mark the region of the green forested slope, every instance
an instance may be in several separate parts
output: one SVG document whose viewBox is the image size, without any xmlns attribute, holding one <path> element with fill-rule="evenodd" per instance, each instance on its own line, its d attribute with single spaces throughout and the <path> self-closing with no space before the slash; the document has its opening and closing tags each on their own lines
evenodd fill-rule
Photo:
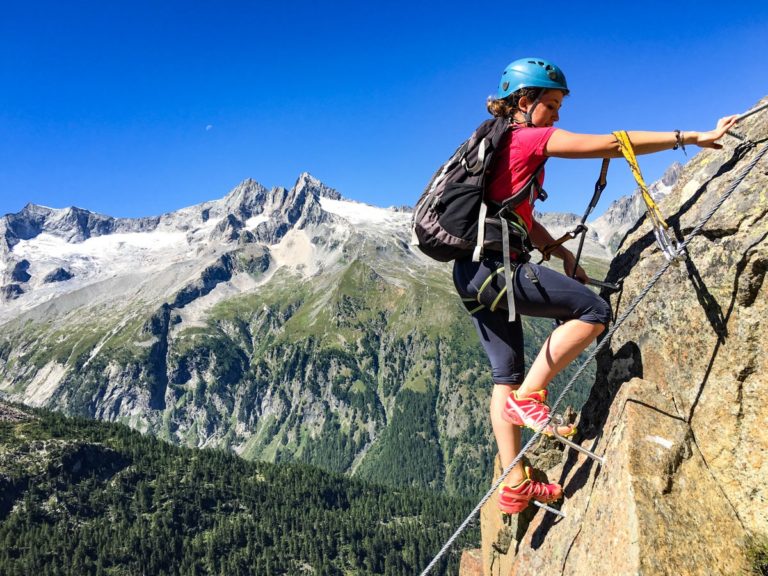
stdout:
<svg viewBox="0 0 768 576">
<path fill-rule="evenodd" d="M 223 451 L 179 448 L 119 425 L 66 417 L 43 411 L 21 414 L 0 403 L 0 521 L 0 575 L 87 574 L 265 574 L 413 574 L 421 571 L 472 507 L 471 502 L 431 495 L 410 488 L 392 489 L 303 466 L 248 462 Z M 456 575 L 458 562 L 454 555 L 437 572 Z M 465 537 L 470 545 L 477 545 L 477 534 L 470 531 Z"/>
</svg>

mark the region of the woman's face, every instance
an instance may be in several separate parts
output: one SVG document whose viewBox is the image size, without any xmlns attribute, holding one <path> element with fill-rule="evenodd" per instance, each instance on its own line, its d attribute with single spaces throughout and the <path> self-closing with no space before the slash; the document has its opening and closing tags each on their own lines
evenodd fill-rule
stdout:
<svg viewBox="0 0 768 576">
<path fill-rule="evenodd" d="M 532 121 L 535 127 L 546 127 L 553 126 L 559 119 L 559 110 L 562 104 L 563 94 L 560 90 L 547 90 L 541 97 L 538 103 L 533 110 Z M 526 112 L 533 102 L 527 101 L 527 98 L 522 98 L 519 105 L 521 111 Z"/>
</svg>

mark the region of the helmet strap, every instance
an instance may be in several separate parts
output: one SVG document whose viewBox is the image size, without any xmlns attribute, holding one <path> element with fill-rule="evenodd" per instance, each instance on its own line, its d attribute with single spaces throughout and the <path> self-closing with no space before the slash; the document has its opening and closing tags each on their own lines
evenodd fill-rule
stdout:
<svg viewBox="0 0 768 576">
<path fill-rule="evenodd" d="M 534 127 L 532 116 L 533 112 L 535 108 L 540 102 L 541 98 L 546 90 L 545 89 L 541 89 L 538 95 L 533 101 L 528 108 L 527 112 L 522 112 L 525 123 L 527 127 Z M 515 122 L 516 124 L 520 124 L 520 122 Z"/>
</svg>

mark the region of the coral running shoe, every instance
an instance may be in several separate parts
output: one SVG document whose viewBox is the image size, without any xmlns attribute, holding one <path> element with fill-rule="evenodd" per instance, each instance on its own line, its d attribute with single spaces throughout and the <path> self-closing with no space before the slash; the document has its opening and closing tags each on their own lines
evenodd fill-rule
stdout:
<svg viewBox="0 0 768 576">
<path fill-rule="evenodd" d="M 502 484 L 499 491 L 498 502 L 500 510 L 505 514 L 516 514 L 522 512 L 529 504 L 532 499 L 544 503 L 549 503 L 558 500 L 562 497 L 562 487 L 558 484 L 551 484 L 532 480 L 532 468 L 526 465 L 525 470 L 525 479 L 514 487 L 506 484 Z"/>
<path fill-rule="evenodd" d="M 517 391 L 513 391 L 508 398 L 503 413 L 504 418 L 515 425 L 528 427 L 535 431 L 539 431 L 548 436 L 553 436 L 552 424 L 544 426 L 550 416 L 550 408 L 546 405 L 547 389 L 530 392 L 527 397 L 519 397 Z M 561 436 L 568 437 L 573 436 L 576 432 L 575 425 L 557 426 Z"/>
</svg>

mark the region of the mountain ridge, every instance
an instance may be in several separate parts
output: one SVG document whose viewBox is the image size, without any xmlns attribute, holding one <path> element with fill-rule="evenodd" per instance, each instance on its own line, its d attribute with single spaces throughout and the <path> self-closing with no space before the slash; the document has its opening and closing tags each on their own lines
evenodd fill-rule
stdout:
<svg viewBox="0 0 768 576">
<path fill-rule="evenodd" d="M 0 260 L 4 288 L 11 293 L 0 308 L 0 396 L 73 414 L 123 423 L 183 445 L 224 447 L 253 459 L 306 461 L 336 471 L 468 495 L 478 493 L 493 459 L 488 431 L 480 425 L 485 411 L 481 382 L 488 381 L 485 359 L 452 287 L 448 267 L 425 257 L 410 244 L 410 211 L 381 208 L 349 200 L 305 172 L 292 187 L 267 189 L 252 179 L 245 180 L 223 197 L 152 218 L 122 220 L 75 211 L 30 208 L 32 224 L 0 220 L 1 237 L 17 234 L 5 247 L 11 256 Z M 593 238 L 588 240 L 584 263 L 594 276 L 602 277 L 609 266 L 606 250 Z M 545 320 L 525 319 L 526 355 L 530 358 L 549 329 Z M 545 216 L 555 233 L 573 225 L 574 217 Z M 586 398 L 584 388 L 573 392 L 569 401 L 577 407 Z"/>
<path fill-rule="evenodd" d="M 378 208 L 344 198 L 339 192 L 304 171 L 290 190 L 279 186 L 269 190 L 249 177 L 220 199 L 208 201 L 160 215 L 135 218 L 116 218 L 75 207 L 56 209 L 28 203 L 20 212 L 0 217 L 0 275 L 3 279 L 0 289 L 0 296 L 9 303 L 29 291 L 29 278 L 20 281 L 20 275 L 29 275 L 30 260 L 24 257 L 14 258 L 14 248 L 21 242 L 32 240 L 44 233 L 69 243 L 82 243 L 87 240 L 111 235 L 159 232 L 187 234 L 189 243 L 207 233 L 210 240 L 275 243 L 294 225 L 299 229 L 310 224 L 319 224 L 329 213 L 317 207 L 312 199 L 351 202 L 356 206 L 407 214 L 409 207 Z M 585 255 L 609 259 L 620 239 L 642 213 L 642 206 L 637 194 L 614 201 L 603 215 L 589 222 Z M 537 213 L 537 217 L 557 237 L 574 228 L 578 221 L 576 214 Z M 66 266 L 51 265 L 47 271 L 37 274 L 45 283 L 66 282 L 78 274 Z M 680 165 L 674 164 L 659 181 L 650 187 L 659 200 L 679 174 Z M 204 229 L 215 221 L 213 232 Z M 9 317 L 0 314 L 0 323 Z M 304 222 L 298 222 L 303 210 Z M 350 217 L 348 209 L 342 217 Z"/>
</svg>

